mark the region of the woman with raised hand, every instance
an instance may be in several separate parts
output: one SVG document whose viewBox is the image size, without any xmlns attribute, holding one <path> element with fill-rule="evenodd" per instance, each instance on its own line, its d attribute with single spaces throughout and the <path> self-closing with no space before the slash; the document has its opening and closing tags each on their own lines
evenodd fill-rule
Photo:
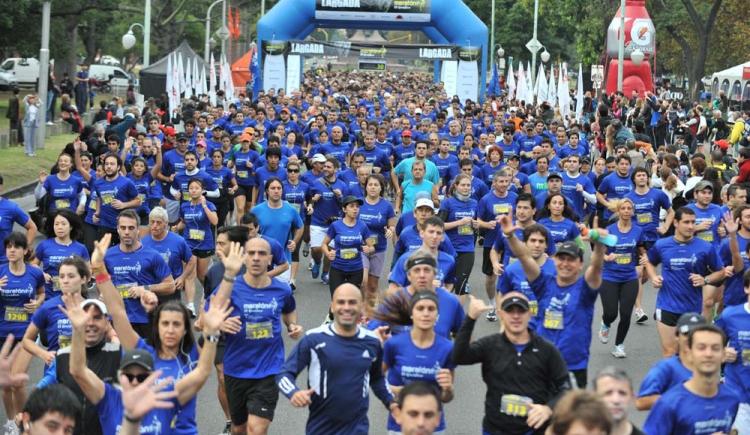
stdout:
<svg viewBox="0 0 750 435">
<path fill-rule="evenodd" d="M 161 382 L 173 383 L 173 388 L 177 393 L 177 406 L 171 410 L 158 410 L 148 414 L 141 422 L 141 430 L 154 428 L 157 424 L 168 429 L 176 416 L 173 430 L 162 433 L 198 434 L 195 419 L 195 396 L 210 374 L 216 351 L 220 327 L 229 314 L 228 301 L 221 304 L 212 303 L 202 317 L 202 327 L 206 338 L 203 349 L 198 352 L 191 330 L 188 311 L 180 302 L 171 301 L 159 306 L 153 316 L 154 328 L 149 344 L 139 337 L 128 321 L 124 305 L 106 270 L 103 260 L 111 235 L 105 235 L 97 244 L 92 257 L 92 268 L 99 290 L 112 317 L 115 330 L 126 353 L 121 368 L 127 375 L 131 386 L 136 386 L 135 380 L 143 381 L 155 368 L 162 371 Z M 123 417 L 122 398 L 121 391 L 105 383 L 86 367 L 83 335 L 88 315 L 79 308 L 73 296 L 66 295 L 66 311 L 73 327 L 71 362 L 71 373 L 78 383 L 87 399 L 98 407 L 103 433 L 115 433 Z M 127 365 L 130 352 L 140 352 L 150 357 L 153 364 L 149 368 Z M 135 369 L 140 373 L 126 373 L 129 369 Z"/>
<path fill-rule="evenodd" d="M 70 154 L 62 153 L 57 160 L 57 168 L 58 172 L 47 176 L 44 172 L 40 173 L 39 183 L 35 189 L 35 196 L 38 200 L 47 195 L 47 212 L 51 213 L 59 209 L 68 209 L 78 213 L 83 213 L 85 196 L 83 192 L 85 185 L 83 179 L 71 174 L 74 169 L 73 158 Z"/>
</svg>

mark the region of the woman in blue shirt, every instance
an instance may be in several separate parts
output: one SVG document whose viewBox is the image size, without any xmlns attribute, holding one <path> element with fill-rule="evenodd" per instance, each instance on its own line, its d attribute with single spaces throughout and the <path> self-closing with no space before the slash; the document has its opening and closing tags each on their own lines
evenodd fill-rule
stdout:
<svg viewBox="0 0 750 435">
<path fill-rule="evenodd" d="M 140 218 L 142 225 L 140 236 L 144 237 L 147 232 L 148 216 L 150 209 L 147 199 L 151 190 L 151 185 L 154 179 L 148 171 L 146 161 L 141 157 L 137 157 L 132 160 L 131 171 L 127 176 L 135 185 L 138 195 L 141 200 L 141 204 L 136 210 Z M 157 153 L 159 162 L 153 166 L 156 168 L 161 168 L 161 153 Z"/>
<path fill-rule="evenodd" d="M 457 253 L 455 268 L 455 274 L 457 283 L 453 291 L 460 296 L 466 295 L 469 277 L 474 263 L 475 239 L 475 230 L 479 224 L 476 218 L 477 201 L 471 198 L 472 177 L 467 174 L 459 174 L 451 187 L 450 196 L 441 205 L 439 215 L 445 223 L 446 233 Z"/>
<path fill-rule="evenodd" d="M 419 291 L 412 296 L 410 301 L 401 293 L 393 296 L 389 305 L 394 305 L 398 313 L 396 317 L 401 317 L 395 322 L 405 325 L 411 325 L 410 332 L 394 335 L 384 343 L 383 366 L 392 394 L 397 395 L 404 386 L 415 381 L 424 381 L 440 389 L 442 402 L 447 403 L 453 399 L 453 371 L 455 367 L 451 357 L 453 344 L 450 339 L 437 335 L 434 328 L 439 314 L 437 294 L 429 291 Z M 387 426 L 389 433 L 401 433 L 401 428 L 389 414 Z M 443 434 L 445 430 L 445 420 L 443 415 L 434 434 Z"/>
<path fill-rule="evenodd" d="M 309 234 L 309 220 L 306 211 L 306 204 L 310 196 L 310 186 L 306 183 L 300 180 L 301 164 L 295 161 L 289 161 L 286 167 L 287 179 L 282 182 L 283 200 L 287 202 L 299 212 L 302 219 L 305 224 L 305 232 Z M 291 254 L 291 259 L 290 282 L 296 285 L 296 278 L 299 266 L 299 261 L 300 247 L 303 243 L 297 243 Z"/>
<path fill-rule="evenodd" d="M 613 247 L 608 247 L 604 262 L 600 292 L 603 310 L 602 321 L 599 331 L 599 338 L 602 343 L 608 343 L 610 326 L 617 317 L 619 311 L 620 318 L 614 348 L 611 353 L 615 358 L 622 358 L 626 357 L 624 342 L 629 329 L 634 305 L 638 291 L 638 275 L 636 269 L 639 262 L 640 254 L 644 253 L 643 246 L 643 237 L 641 227 L 633 224 L 634 204 L 632 200 L 626 198 L 610 201 L 618 217 L 617 221 L 606 228 L 608 233 L 617 236 L 617 244 Z"/>
<path fill-rule="evenodd" d="M 204 282 L 210 260 L 215 251 L 215 245 L 212 227 L 218 224 L 218 218 L 215 206 L 205 198 L 202 182 L 198 179 L 191 179 L 188 183 L 188 193 L 191 200 L 180 204 L 180 221 L 175 227 L 176 232 L 181 232 L 192 252 L 197 257 L 196 272 L 199 282 Z M 194 302 L 189 299 L 189 303 Z"/>
<path fill-rule="evenodd" d="M 239 149 L 235 151 L 233 155 L 234 169 L 238 187 L 235 197 L 235 201 L 236 211 L 238 219 L 244 215 L 248 210 L 249 203 L 248 198 L 252 198 L 252 192 L 255 185 L 255 178 L 254 174 L 260 156 L 252 142 L 252 137 L 247 134 L 243 134 L 240 139 L 242 144 Z"/>
<path fill-rule="evenodd" d="M 342 200 L 343 218 L 335 221 L 329 226 L 321 246 L 323 253 L 331 263 L 329 274 L 329 288 L 331 295 L 338 286 L 344 283 L 351 283 L 360 288 L 363 280 L 363 268 L 362 253 L 367 255 L 374 251 L 374 240 L 368 240 L 370 232 L 366 224 L 359 219 L 360 209 L 363 203 L 362 199 L 349 195 Z M 333 240 L 335 249 L 330 249 L 329 244 Z"/>
<path fill-rule="evenodd" d="M 57 277 L 59 268 L 63 260 L 72 256 L 79 256 L 86 260 L 90 258 L 85 246 L 77 241 L 81 233 L 81 220 L 75 213 L 66 209 L 59 209 L 46 222 L 46 233 L 49 238 L 38 244 L 35 251 L 34 265 L 42 268 L 45 280 L 45 299 L 49 300 L 60 292 L 59 281 Z"/>
<path fill-rule="evenodd" d="M 549 232 L 551 243 L 558 247 L 566 241 L 574 241 L 581 247 L 582 243 L 580 236 L 580 230 L 575 221 L 577 219 L 568 202 L 567 198 L 561 193 L 548 195 L 543 208 L 538 213 L 537 221 L 541 225 L 547 228 Z"/>
<path fill-rule="evenodd" d="M 73 167 L 73 159 L 69 154 L 61 153 L 57 160 L 58 173 L 45 176 L 40 176 L 40 182 L 35 191 L 35 195 L 37 199 L 47 196 L 47 212 L 51 213 L 58 209 L 69 209 L 75 211 L 83 210 L 83 206 L 79 204 L 81 195 L 84 188 L 84 183 L 82 179 L 71 174 Z"/>
<path fill-rule="evenodd" d="M 8 263 L 0 267 L 0 325 L 0 343 L 4 343 L 9 335 L 16 337 L 22 337 L 30 323 L 31 316 L 45 300 L 43 271 L 25 262 L 25 257 L 29 248 L 25 235 L 19 232 L 14 232 L 4 239 L 4 248 Z M 26 400 L 26 386 L 3 386 L 3 400 L 6 416 L 13 416 L 20 412 Z M 32 356 L 22 351 L 16 359 L 11 369 L 12 374 L 27 373 Z"/>
<path fill-rule="evenodd" d="M 218 222 L 217 227 L 225 225 L 230 209 L 231 196 L 237 191 L 237 183 L 234 175 L 230 169 L 225 166 L 224 152 L 220 149 L 216 149 L 211 152 L 211 164 L 205 169 L 207 174 L 215 181 L 220 191 L 219 197 L 209 199 L 214 205 L 217 211 Z"/>
<path fill-rule="evenodd" d="M 379 279 L 382 273 L 385 259 L 385 255 L 389 239 L 392 240 L 395 234 L 394 229 L 397 219 L 392 204 L 383 198 L 386 185 L 385 178 L 377 173 L 367 176 L 365 183 L 365 197 L 361 207 L 359 217 L 367 226 L 370 232 L 370 237 L 367 241 L 372 241 L 375 249 L 369 254 L 363 256 L 365 275 L 365 282 L 363 286 L 365 298 L 365 302 L 374 305 L 377 294 Z"/>
<path fill-rule="evenodd" d="M 300 146 L 300 142 L 301 137 L 294 131 L 290 131 L 286 136 L 283 142 L 282 147 L 282 154 L 288 158 L 294 155 L 301 161 L 303 156 L 303 152 Z"/>
</svg>

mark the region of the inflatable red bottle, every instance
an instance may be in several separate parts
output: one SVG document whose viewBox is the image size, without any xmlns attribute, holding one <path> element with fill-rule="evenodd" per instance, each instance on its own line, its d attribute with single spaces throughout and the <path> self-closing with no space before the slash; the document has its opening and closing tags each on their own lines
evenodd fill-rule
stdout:
<svg viewBox="0 0 750 435">
<path fill-rule="evenodd" d="M 626 0 L 625 13 L 625 46 L 623 68 L 623 93 L 630 98 L 632 91 L 637 91 L 639 95 L 643 95 L 645 91 L 653 91 L 653 82 L 650 62 L 655 53 L 655 28 L 646 8 L 644 0 Z M 619 37 L 621 8 L 617 7 L 617 12 L 608 29 L 607 36 L 607 55 L 610 59 L 607 71 L 606 84 L 606 90 L 609 95 L 617 91 Z M 644 57 L 641 63 L 637 66 L 631 59 L 631 55 L 637 48 L 643 53 Z"/>
</svg>

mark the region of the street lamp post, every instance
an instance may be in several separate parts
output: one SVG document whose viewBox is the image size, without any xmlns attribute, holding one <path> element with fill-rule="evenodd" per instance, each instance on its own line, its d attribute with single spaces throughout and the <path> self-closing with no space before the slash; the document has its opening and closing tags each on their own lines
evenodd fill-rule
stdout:
<svg viewBox="0 0 750 435">
<path fill-rule="evenodd" d="M 46 137 L 46 122 L 53 120 L 46 119 L 47 111 L 47 105 L 49 70 L 49 48 L 50 28 L 51 6 L 51 1 L 45 1 L 42 6 L 43 7 L 42 14 L 42 34 L 39 63 L 38 96 L 40 107 L 37 116 L 38 120 L 37 137 L 36 143 L 38 149 L 44 149 L 44 144 Z M 85 110 L 85 108 L 79 110 Z"/>
<path fill-rule="evenodd" d="M 539 50 L 543 47 L 537 38 L 538 12 L 539 0 L 535 0 L 534 3 L 533 38 L 526 44 L 527 49 L 532 53 L 531 80 L 532 84 L 535 83 L 536 73 L 536 55 Z"/>
<path fill-rule="evenodd" d="M 492 0 L 491 5 L 491 28 L 490 43 L 490 47 L 495 47 L 495 0 Z M 494 61 L 494 54 L 492 50 L 490 50 L 490 61 L 489 65 L 493 65 Z"/>
<path fill-rule="evenodd" d="M 150 64 L 150 33 L 151 11 L 151 0 L 145 0 L 144 19 L 144 24 L 135 23 L 130 26 L 128 32 L 122 36 L 121 42 L 124 48 L 128 50 L 136 45 L 136 39 L 132 29 L 137 26 L 142 28 L 143 34 L 143 67 L 148 67 Z"/>
<path fill-rule="evenodd" d="M 206 26 L 205 38 L 204 55 L 204 60 L 207 64 L 209 62 L 210 52 L 210 46 L 211 28 L 210 15 L 213 7 L 225 0 L 216 0 L 208 7 L 205 26 Z"/>
<path fill-rule="evenodd" d="M 618 47 L 618 58 L 617 81 L 617 89 L 619 92 L 623 92 L 624 62 L 625 38 L 625 10 L 626 2 L 625 0 L 621 0 L 620 11 L 620 23 Z"/>
</svg>

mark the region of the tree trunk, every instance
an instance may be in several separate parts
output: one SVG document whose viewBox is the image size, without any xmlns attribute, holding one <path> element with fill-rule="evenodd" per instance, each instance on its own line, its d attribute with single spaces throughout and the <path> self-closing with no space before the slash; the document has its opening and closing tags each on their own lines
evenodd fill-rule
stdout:
<svg viewBox="0 0 750 435">
<path fill-rule="evenodd" d="M 66 32 L 68 35 L 70 43 L 67 55 L 64 59 L 62 67 L 62 72 L 67 72 L 71 78 L 74 77 L 77 71 L 77 62 L 78 64 L 77 54 L 75 48 L 77 46 L 78 34 L 78 26 L 79 22 L 77 17 L 69 17 L 66 26 Z"/>
</svg>

